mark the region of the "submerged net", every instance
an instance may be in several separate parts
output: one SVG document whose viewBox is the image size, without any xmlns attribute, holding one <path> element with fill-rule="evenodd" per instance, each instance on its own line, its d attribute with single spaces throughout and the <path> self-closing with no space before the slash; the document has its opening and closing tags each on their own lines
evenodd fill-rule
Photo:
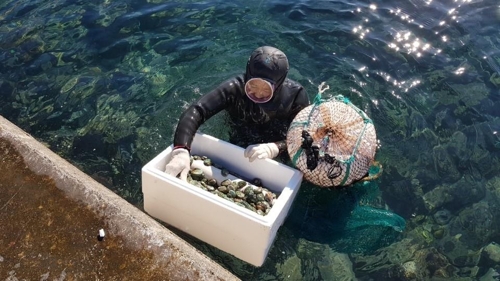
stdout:
<svg viewBox="0 0 500 281">
<path fill-rule="evenodd" d="M 313 104 L 299 112 L 291 124 L 287 134 L 287 145 L 288 153 L 294 165 L 302 171 L 306 180 L 321 187 L 343 186 L 348 185 L 366 176 L 375 157 L 377 142 L 375 128 L 371 119 L 361 110 L 355 106 L 346 98 L 341 95 L 336 96 L 326 101 L 322 99 L 321 94 L 329 87 L 322 88 L 324 84 L 321 84 L 317 95 Z"/>
<path fill-rule="evenodd" d="M 328 245 L 337 252 L 349 253 L 372 254 L 376 251 L 393 243 L 401 238 L 401 233 L 406 229 L 406 223 L 404 219 L 390 210 L 383 208 L 380 202 L 380 189 L 377 181 L 357 182 L 349 188 L 339 189 L 334 192 L 325 188 L 313 188 L 314 184 L 307 182 L 303 183 L 285 226 L 299 237 L 309 241 Z"/>
</svg>

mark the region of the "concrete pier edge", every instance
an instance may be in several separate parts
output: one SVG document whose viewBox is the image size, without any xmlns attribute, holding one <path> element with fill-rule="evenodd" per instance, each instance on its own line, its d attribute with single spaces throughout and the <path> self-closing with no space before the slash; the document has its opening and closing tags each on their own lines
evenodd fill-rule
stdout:
<svg viewBox="0 0 500 281">
<path fill-rule="evenodd" d="M 22 156 L 28 168 L 36 174 L 48 176 L 53 179 L 57 187 L 65 192 L 68 197 L 75 201 L 84 203 L 100 216 L 104 218 L 108 224 L 107 235 L 120 235 L 127 243 L 127 247 L 143 251 L 150 251 L 155 257 L 158 269 L 168 272 L 169 280 L 239 280 L 238 278 L 146 214 L 96 181 L 62 158 L 24 131 L 0 115 L 0 138 L 9 141 Z"/>
</svg>

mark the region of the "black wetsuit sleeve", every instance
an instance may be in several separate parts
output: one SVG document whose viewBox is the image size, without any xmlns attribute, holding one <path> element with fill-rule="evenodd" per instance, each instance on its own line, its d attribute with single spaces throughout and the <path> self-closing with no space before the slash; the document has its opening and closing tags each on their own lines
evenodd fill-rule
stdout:
<svg viewBox="0 0 500 281">
<path fill-rule="evenodd" d="M 289 127 L 293 120 L 300 111 L 306 107 L 310 105 L 310 101 L 306 91 L 302 86 L 297 94 L 295 99 L 289 112 L 287 123 Z M 284 153 L 287 150 L 286 139 L 277 142 L 275 142 L 278 147 L 280 154 Z"/>
<path fill-rule="evenodd" d="M 195 134 L 199 127 L 207 120 L 221 111 L 227 108 L 229 104 L 236 92 L 241 91 L 241 78 L 236 77 L 226 81 L 221 84 L 215 89 L 203 96 L 187 108 L 181 115 L 174 136 L 174 147 L 182 147 L 190 149 Z"/>
<path fill-rule="evenodd" d="M 290 111 L 289 120 L 290 124 L 292 122 L 295 117 L 301 110 L 310 105 L 310 101 L 306 91 L 302 86 L 298 93 Z"/>
</svg>

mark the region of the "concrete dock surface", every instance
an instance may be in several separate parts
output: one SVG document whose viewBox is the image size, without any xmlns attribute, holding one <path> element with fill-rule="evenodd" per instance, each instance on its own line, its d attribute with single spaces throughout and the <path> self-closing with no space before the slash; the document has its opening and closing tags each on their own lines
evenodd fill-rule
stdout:
<svg viewBox="0 0 500 281">
<path fill-rule="evenodd" d="M 239 279 L 137 208 L 91 178 L 0 115 L 0 280 L 204 280 L 239 280 Z M 101 240 L 98 232 L 102 229 L 105 235 Z"/>
</svg>

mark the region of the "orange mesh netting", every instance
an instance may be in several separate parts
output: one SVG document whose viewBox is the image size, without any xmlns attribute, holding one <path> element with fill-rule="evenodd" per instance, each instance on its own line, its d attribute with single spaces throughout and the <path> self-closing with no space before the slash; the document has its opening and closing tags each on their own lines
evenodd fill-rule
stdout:
<svg viewBox="0 0 500 281">
<path fill-rule="evenodd" d="M 327 101 L 321 100 L 321 93 L 329 88 L 321 89 L 325 83 L 322 83 L 314 103 L 300 111 L 294 119 L 287 133 L 287 146 L 288 152 L 295 166 L 303 172 L 305 179 L 312 183 L 323 187 L 342 186 L 348 185 L 366 176 L 373 161 L 376 153 L 377 143 L 375 128 L 370 118 L 361 110 L 355 106 L 346 98 L 340 95 Z"/>
</svg>

